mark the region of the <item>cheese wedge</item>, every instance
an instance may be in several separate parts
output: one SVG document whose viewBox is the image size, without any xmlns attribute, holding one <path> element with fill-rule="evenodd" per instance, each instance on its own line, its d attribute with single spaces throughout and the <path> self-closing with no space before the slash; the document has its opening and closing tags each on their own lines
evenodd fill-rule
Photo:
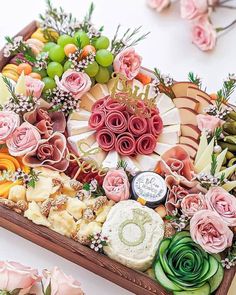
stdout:
<svg viewBox="0 0 236 295">
<path fill-rule="evenodd" d="M 88 121 L 83 121 L 71 120 L 67 122 L 67 127 L 68 135 L 71 136 L 76 135 L 90 131 L 91 131 L 91 129 L 88 123 Z"/>
<path fill-rule="evenodd" d="M 148 155 L 137 155 L 134 159 L 134 160 L 140 168 L 141 171 L 154 171 L 155 168 L 157 164 L 157 161 L 161 158 L 158 155 L 153 153 L 154 154 Z"/>
<path fill-rule="evenodd" d="M 8 101 L 11 96 L 11 95 L 5 83 L 2 78 L 2 74 L 0 74 L 0 103 L 1 105 L 5 105 Z"/>
<path fill-rule="evenodd" d="M 235 172 L 236 168 L 236 164 L 232 166 L 221 171 L 216 174 L 217 177 L 221 177 L 222 175 L 223 173 L 224 175 L 224 177 L 227 178 L 232 174 Z"/>
<path fill-rule="evenodd" d="M 198 161 L 196 162 L 195 167 L 196 172 L 199 173 L 206 167 L 210 164 L 211 164 L 212 156 L 214 145 L 214 137 L 210 142 L 207 147 L 203 152 Z"/>
<path fill-rule="evenodd" d="M 164 143 L 160 143 L 158 142 L 154 150 L 157 154 L 161 155 L 165 153 L 166 151 L 175 146 L 175 145 L 168 144 Z"/>
<path fill-rule="evenodd" d="M 120 159 L 120 158 L 119 154 L 115 151 L 109 151 L 105 159 L 102 163 L 102 165 L 104 168 L 115 169 L 117 168 L 118 163 Z"/>
<path fill-rule="evenodd" d="M 15 93 L 18 94 L 26 95 L 26 85 L 24 72 L 23 70 L 16 84 L 15 89 Z"/>
<path fill-rule="evenodd" d="M 178 97 L 187 96 L 187 92 L 189 87 L 197 88 L 198 90 L 198 86 L 191 82 L 177 82 L 172 86 L 172 90 L 175 95 L 175 97 Z"/>
<path fill-rule="evenodd" d="M 161 134 L 158 138 L 158 142 L 170 144 L 175 144 L 179 143 L 180 129 L 180 125 L 170 125 L 172 126 L 168 126 L 164 127 Z"/>
<path fill-rule="evenodd" d="M 95 133 L 96 135 L 95 131 L 88 131 L 90 132 L 83 133 L 81 134 L 68 137 L 68 142 L 75 153 L 78 154 L 80 153 L 79 149 L 79 145 L 82 143 L 86 143 L 87 145 L 92 146 L 96 140 Z"/>
<path fill-rule="evenodd" d="M 216 173 L 220 172 L 220 170 L 223 164 L 226 154 L 228 150 L 229 149 L 224 149 L 217 157 L 217 162 L 216 171 L 215 171 Z M 201 172 L 208 173 L 209 173 L 211 169 L 211 165 L 209 164 L 208 166 L 204 168 Z"/>
<path fill-rule="evenodd" d="M 173 101 L 176 107 L 179 108 L 184 108 L 186 107 L 191 109 L 195 111 L 197 111 L 199 106 L 199 104 L 198 100 L 194 99 L 195 98 L 185 97 L 177 97 L 179 98 L 174 98 Z"/>
<path fill-rule="evenodd" d="M 93 97 L 97 100 L 101 98 L 105 97 L 110 94 L 109 93 L 109 92 L 108 88 L 106 84 L 102 84 L 98 83 L 92 87 L 89 92 Z"/>
<path fill-rule="evenodd" d="M 181 120 L 179 110 L 176 108 L 174 108 L 165 113 L 161 115 L 161 116 L 163 123 L 164 126 L 169 125 L 173 125 L 180 124 Z"/>
<path fill-rule="evenodd" d="M 71 114 L 69 117 L 68 121 L 72 120 L 83 121 L 89 120 L 90 116 L 91 116 L 91 112 L 89 112 L 85 110 L 81 109 L 81 110 L 73 112 Z"/>
<path fill-rule="evenodd" d="M 140 168 L 136 161 L 133 161 L 135 160 L 131 157 L 125 156 L 121 156 L 121 160 L 125 161 L 125 162 L 127 165 L 127 170 L 136 173 L 140 171 Z"/>
<path fill-rule="evenodd" d="M 197 163 L 200 158 L 201 157 L 203 153 L 206 149 L 208 145 L 207 137 L 205 132 L 202 132 L 202 134 L 200 138 L 200 142 L 198 147 L 197 154 L 195 159 L 195 163 Z"/>
<path fill-rule="evenodd" d="M 222 188 L 229 192 L 230 191 L 236 187 L 236 181 L 229 181 L 223 185 Z"/>
<path fill-rule="evenodd" d="M 162 93 L 157 97 L 156 101 L 156 105 L 159 110 L 160 114 L 162 115 L 167 112 L 174 108 L 175 108 L 175 106 L 171 98 L 166 95 L 167 94 Z"/>
<path fill-rule="evenodd" d="M 92 112 L 91 111 L 93 105 L 96 101 L 96 100 L 90 93 L 86 93 L 81 97 L 80 108 L 87 110 L 86 111 Z"/>
</svg>

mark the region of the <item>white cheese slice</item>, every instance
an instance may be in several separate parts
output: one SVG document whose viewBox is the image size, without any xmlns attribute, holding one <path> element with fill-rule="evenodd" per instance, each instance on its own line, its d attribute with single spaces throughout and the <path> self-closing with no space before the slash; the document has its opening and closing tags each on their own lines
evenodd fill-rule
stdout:
<svg viewBox="0 0 236 295">
<path fill-rule="evenodd" d="M 195 170 L 198 174 L 199 173 L 206 167 L 211 164 L 212 156 L 214 145 L 214 137 L 211 141 L 202 153 L 202 154 L 199 159 L 195 165 Z"/>
<path fill-rule="evenodd" d="M 109 151 L 104 161 L 102 162 L 102 166 L 105 168 L 113 169 L 117 168 L 117 165 L 120 159 L 120 158 L 119 154 L 115 151 Z"/>
<path fill-rule="evenodd" d="M 137 155 L 134 159 L 134 160 L 140 168 L 141 171 L 154 171 L 155 168 L 157 164 L 157 161 L 161 158 L 158 155 L 153 153 L 154 154 L 148 155 Z"/>
<path fill-rule="evenodd" d="M 154 150 L 157 154 L 161 155 L 165 153 L 166 151 L 175 146 L 175 145 L 168 144 L 164 143 L 161 143 L 157 142 L 157 144 Z"/>
<path fill-rule="evenodd" d="M 215 172 L 217 173 L 220 172 L 221 167 L 223 164 L 226 154 L 228 150 L 229 149 L 224 149 L 217 157 L 217 163 Z M 200 172 L 209 173 L 211 169 L 211 164 L 208 165 L 208 166 L 204 168 L 204 169 Z"/>
<path fill-rule="evenodd" d="M 125 161 L 125 162 L 127 165 L 127 170 L 130 171 L 134 172 L 135 173 L 139 172 L 141 170 L 139 166 L 136 162 L 132 157 L 125 156 L 121 156 L 121 160 Z"/>
<path fill-rule="evenodd" d="M 177 108 L 174 108 L 172 109 L 167 112 L 163 114 L 161 114 L 161 116 L 163 123 L 164 126 L 169 125 L 174 125 L 179 124 L 181 123 L 179 111 Z"/>
<path fill-rule="evenodd" d="M 236 181 L 229 181 L 223 185 L 222 188 L 229 192 L 230 191 L 236 187 Z"/>
<path fill-rule="evenodd" d="M 0 103 L 1 105 L 5 105 L 8 101 L 11 96 L 11 95 L 4 81 L 3 82 L 3 77 L 1 73 L 0 76 Z"/>
<path fill-rule="evenodd" d="M 109 92 L 108 88 L 106 84 L 102 84 L 98 83 L 92 87 L 89 92 L 93 97 L 97 100 L 101 98 L 105 97 L 110 94 L 109 93 Z"/>
<path fill-rule="evenodd" d="M 83 133 L 81 134 L 68 137 L 68 141 L 71 146 L 73 150 L 76 154 L 80 153 L 79 148 L 79 144 L 84 143 L 85 143 L 91 147 L 96 140 L 95 133 L 95 131 L 88 131 L 90 132 Z"/>
<path fill-rule="evenodd" d="M 172 125 L 164 127 L 161 134 L 158 138 L 158 142 L 170 144 L 175 144 L 179 143 L 179 137 L 181 132 L 180 131 L 180 126 L 179 124 L 177 125 Z"/>
<path fill-rule="evenodd" d="M 15 94 L 19 94 L 26 95 L 26 84 L 24 72 L 23 70 L 16 84 L 15 89 Z"/>
<path fill-rule="evenodd" d="M 159 111 L 161 115 L 169 111 L 174 108 L 176 108 L 174 103 L 173 103 L 172 99 L 165 94 L 163 93 L 162 93 L 157 97 L 156 101 L 156 105 L 159 110 Z M 175 124 L 178 123 L 177 121 Z"/>
<path fill-rule="evenodd" d="M 197 163 L 203 153 L 207 147 L 208 145 L 207 137 L 206 132 L 203 131 L 200 138 L 200 142 L 198 148 L 195 160 L 195 163 Z"/>
<path fill-rule="evenodd" d="M 67 122 L 67 127 L 68 135 L 71 136 L 76 135 L 90 131 L 91 131 L 91 129 L 88 123 L 88 121 L 81 121 L 71 120 Z"/>
<path fill-rule="evenodd" d="M 91 112 L 91 110 L 93 105 L 96 101 L 96 100 L 89 92 L 87 93 L 86 93 L 81 97 L 80 106 L 81 109 L 85 109 L 87 111 Z"/>
<path fill-rule="evenodd" d="M 91 116 L 91 112 L 89 112 L 85 110 L 81 109 L 81 110 L 73 112 L 69 117 L 68 121 L 72 120 L 83 121 L 89 120 L 90 116 Z"/>
<path fill-rule="evenodd" d="M 229 177 L 231 174 L 235 172 L 236 168 L 236 164 L 232 166 L 223 170 L 222 170 L 215 175 L 220 178 L 222 175 L 223 173 L 225 178 L 225 179 Z"/>
</svg>

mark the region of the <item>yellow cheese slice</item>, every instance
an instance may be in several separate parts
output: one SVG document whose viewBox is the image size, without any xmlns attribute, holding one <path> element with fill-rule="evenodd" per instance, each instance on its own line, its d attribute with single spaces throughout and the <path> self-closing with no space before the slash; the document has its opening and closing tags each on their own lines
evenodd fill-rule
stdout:
<svg viewBox="0 0 236 295">
<path fill-rule="evenodd" d="M 208 144 L 206 133 L 206 132 L 203 131 L 200 138 L 200 142 L 198 148 L 195 160 L 195 163 L 197 163 L 200 158 L 205 150 L 207 148 Z"/>
<path fill-rule="evenodd" d="M 199 173 L 206 167 L 211 164 L 212 156 L 214 145 L 214 138 L 213 138 L 206 148 L 202 153 L 202 154 L 199 159 L 195 165 L 195 170 L 198 174 Z"/>
</svg>

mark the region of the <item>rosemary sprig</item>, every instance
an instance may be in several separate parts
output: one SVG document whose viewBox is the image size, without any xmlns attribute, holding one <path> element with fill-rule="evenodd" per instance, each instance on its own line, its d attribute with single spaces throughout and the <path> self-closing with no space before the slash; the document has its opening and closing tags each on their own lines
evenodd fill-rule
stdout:
<svg viewBox="0 0 236 295">
<path fill-rule="evenodd" d="M 217 127 L 214 132 L 213 136 L 214 136 L 216 143 L 221 137 L 221 133 L 222 135 L 223 129 L 221 127 Z"/>
<path fill-rule="evenodd" d="M 111 51 L 112 51 L 114 55 L 116 55 L 123 50 L 129 47 L 135 46 L 136 45 L 141 41 L 145 39 L 150 33 L 151 32 L 149 32 L 139 35 L 142 27 L 141 25 L 133 30 L 130 29 L 132 28 L 128 28 L 120 38 L 119 37 L 118 38 L 121 26 L 120 24 L 118 25 L 113 38 L 111 42 Z"/>
<path fill-rule="evenodd" d="M 211 168 L 210 172 L 212 176 L 215 176 L 217 165 L 217 156 L 214 154 L 212 154 L 211 161 Z"/>
<path fill-rule="evenodd" d="M 27 184 L 27 187 L 30 187 L 35 188 L 36 184 L 36 183 L 39 179 L 39 176 L 40 172 L 35 172 L 32 168 L 29 173 L 29 180 Z"/>
<path fill-rule="evenodd" d="M 217 93 L 217 98 L 215 102 L 216 104 L 217 109 L 220 111 L 222 108 L 222 104 L 223 104 L 227 103 L 231 96 L 235 90 L 236 86 L 236 80 L 235 75 L 231 74 L 229 74 L 228 79 L 224 81 L 222 89 L 220 89 Z"/>
<path fill-rule="evenodd" d="M 7 87 L 9 92 L 10 92 L 11 96 L 16 104 L 17 103 L 19 102 L 17 97 L 15 93 L 15 88 L 7 77 L 3 76 L 2 77 L 2 78 Z"/>
<path fill-rule="evenodd" d="M 165 93 L 168 96 L 172 98 L 175 98 L 175 95 L 172 89 L 173 81 L 174 80 L 170 77 L 166 75 L 161 74 L 160 70 L 159 70 L 156 68 L 154 68 L 154 73 L 156 77 L 157 81 L 157 86 L 159 90 L 161 93 Z"/>
<path fill-rule="evenodd" d="M 128 163 L 124 160 L 119 160 L 117 164 L 117 169 L 122 168 L 125 170 L 127 169 Z"/>
<path fill-rule="evenodd" d="M 202 85 L 202 81 L 200 77 L 192 72 L 189 72 L 188 77 L 189 81 L 193 83 L 199 87 L 201 90 Z"/>
</svg>

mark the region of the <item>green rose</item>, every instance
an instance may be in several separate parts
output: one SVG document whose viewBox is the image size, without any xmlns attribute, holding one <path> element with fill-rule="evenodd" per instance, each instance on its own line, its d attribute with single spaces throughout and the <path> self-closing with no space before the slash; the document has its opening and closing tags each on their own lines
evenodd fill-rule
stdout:
<svg viewBox="0 0 236 295">
<path fill-rule="evenodd" d="M 216 256 L 211 255 L 207 253 L 191 239 L 190 232 L 184 231 L 176 234 L 173 237 L 162 240 L 157 253 L 156 260 L 154 263 L 154 270 L 157 281 L 165 288 L 173 292 L 174 295 L 208 295 L 215 291 L 219 286 L 223 278 L 223 268 L 221 264 L 220 259 Z"/>
</svg>

